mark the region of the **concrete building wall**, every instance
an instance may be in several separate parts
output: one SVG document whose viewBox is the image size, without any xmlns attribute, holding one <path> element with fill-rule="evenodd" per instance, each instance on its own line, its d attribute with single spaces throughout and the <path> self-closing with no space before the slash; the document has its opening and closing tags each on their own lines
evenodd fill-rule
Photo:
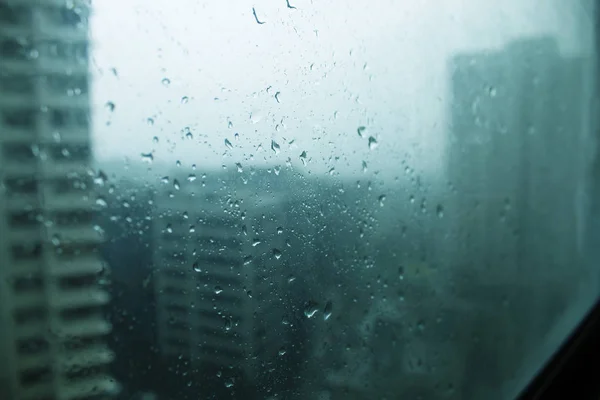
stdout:
<svg viewBox="0 0 600 400">
<path fill-rule="evenodd" d="M 102 308 L 109 300 L 108 293 L 98 284 L 98 275 L 104 268 L 97 254 L 97 247 L 103 238 L 93 224 L 96 200 L 93 194 L 93 180 L 88 171 L 91 157 L 89 130 L 88 41 L 87 21 L 89 13 L 88 3 L 76 2 L 69 9 L 64 2 L 50 0 L 42 2 L 2 0 L 0 6 L 0 282 L 0 344 L 4 361 L 0 367 L 0 396 L 4 399 L 84 399 L 108 396 L 118 391 L 118 385 L 108 376 L 107 367 L 113 357 L 104 340 L 111 328 L 102 316 Z"/>
<path fill-rule="evenodd" d="M 284 311 L 273 304 L 273 291 L 279 289 L 284 275 L 276 271 L 286 258 L 284 238 L 278 228 L 284 225 L 286 217 L 285 198 L 282 193 L 266 193 L 253 185 L 245 186 L 230 176 L 215 174 L 214 178 L 199 184 L 187 182 L 174 176 L 168 186 L 158 190 L 155 201 L 154 248 L 154 277 L 156 294 L 159 346 L 163 355 L 189 358 L 195 365 L 239 366 L 250 376 L 258 375 L 260 368 L 258 354 L 277 353 L 277 349 L 270 348 L 275 341 L 268 336 L 278 334 L 268 322 Z M 186 174 L 176 174 L 184 179 Z"/>
</svg>

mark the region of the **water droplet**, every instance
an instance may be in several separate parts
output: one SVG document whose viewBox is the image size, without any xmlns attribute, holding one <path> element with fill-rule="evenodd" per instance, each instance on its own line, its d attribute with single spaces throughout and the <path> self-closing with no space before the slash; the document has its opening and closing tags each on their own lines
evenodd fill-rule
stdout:
<svg viewBox="0 0 600 400">
<path fill-rule="evenodd" d="M 104 186 L 108 180 L 108 178 L 105 173 L 101 170 L 99 170 L 97 174 L 94 178 L 94 184 L 98 185 L 99 186 Z"/>
<path fill-rule="evenodd" d="M 98 197 L 96 200 L 96 204 L 104 208 L 108 206 L 107 201 L 102 197 Z"/>
<path fill-rule="evenodd" d="M 278 355 L 280 356 L 284 356 L 286 353 L 285 347 L 284 349 L 283 347 L 278 351 Z"/>
<path fill-rule="evenodd" d="M 301 156 L 299 156 L 304 166 L 305 164 L 306 166 L 307 161 L 306 163 L 307 154 L 306 151 L 304 151 L 299 155 Z"/>
<path fill-rule="evenodd" d="M 296 278 L 294 275 L 290 275 L 288 278 L 288 283 L 291 283 L 295 281 L 296 279 Z"/>
<path fill-rule="evenodd" d="M 241 233 L 244 235 L 247 235 L 247 229 L 246 225 L 243 225 L 241 229 Z"/>
<path fill-rule="evenodd" d="M 173 186 L 175 190 L 180 190 L 180 185 L 177 179 L 174 179 L 173 182 Z"/>
<path fill-rule="evenodd" d="M 323 313 L 323 319 L 326 321 L 331 317 L 332 313 L 332 302 L 330 301 L 328 301 L 325 306 Z"/>
<path fill-rule="evenodd" d="M 386 201 L 386 196 L 384 195 L 380 195 L 378 198 L 379 203 L 380 207 L 383 207 L 384 205 L 385 199 Z"/>
<path fill-rule="evenodd" d="M 410 195 L 409 198 L 409 202 L 412 204 L 414 204 L 415 200 L 415 197 L 412 195 Z"/>
<path fill-rule="evenodd" d="M 187 178 L 188 181 L 191 182 L 195 181 L 197 178 L 195 174 L 189 174 Z"/>
<path fill-rule="evenodd" d="M 158 144 L 159 142 L 159 138 L 156 136 L 153 137 L 153 142 L 154 144 Z"/>
<path fill-rule="evenodd" d="M 263 117 L 262 114 L 263 113 L 259 110 L 253 110 L 250 115 L 250 119 L 253 124 L 255 124 L 261 121 Z"/>
<path fill-rule="evenodd" d="M 227 125 L 230 130 L 233 126 L 233 125 L 232 121 L 228 121 L 228 124 Z"/>
<path fill-rule="evenodd" d="M 497 93 L 497 91 L 496 87 L 493 86 L 489 86 L 488 88 L 488 92 L 490 97 L 496 97 Z"/>
<path fill-rule="evenodd" d="M 186 96 L 183 96 L 181 99 L 181 104 L 187 104 L 189 100 L 190 99 Z"/>
<path fill-rule="evenodd" d="M 184 211 L 182 215 L 182 216 L 184 219 L 188 219 L 189 218 L 188 213 L 187 211 Z"/>
<path fill-rule="evenodd" d="M 115 105 L 112 101 L 108 101 L 105 106 L 106 106 L 107 110 L 111 112 L 113 112 L 114 111 L 116 106 Z"/>
<path fill-rule="evenodd" d="M 373 150 L 377 148 L 378 144 L 377 140 L 372 136 L 370 136 L 368 140 L 368 145 L 370 150 Z"/>
<path fill-rule="evenodd" d="M 274 96 L 277 102 L 278 103 L 282 102 L 280 100 L 280 92 L 278 92 L 280 91 L 276 92 Z"/>
<path fill-rule="evenodd" d="M 277 260 L 281 258 L 282 254 L 281 251 L 275 248 L 272 251 L 273 255 Z"/>
<path fill-rule="evenodd" d="M 239 133 L 235 133 L 234 135 L 234 139 L 237 140 L 239 140 Z"/>
<path fill-rule="evenodd" d="M 164 86 L 168 87 L 170 84 L 171 83 L 170 79 L 169 79 L 165 77 L 165 78 L 161 79 L 163 80 L 161 81 Z"/>
<path fill-rule="evenodd" d="M 243 172 L 243 168 L 241 164 L 241 162 L 240 164 L 239 162 L 235 164 L 237 168 L 237 170 L 240 174 L 241 173 Z"/>
<path fill-rule="evenodd" d="M 317 303 L 313 301 L 309 301 L 305 306 L 304 310 L 304 314 L 307 318 L 311 318 L 319 311 L 318 308 L 318 303 Z"/>
<path fill-rule="evenodd" d="M 195 233 L 195 227 L 194 225 L 190 225 L 189 229 L 189 233 Z"/>
<path fill-rule="evenodd" d="M 118 76 L 118 74 L 117 69 L 113 67 L 114 68 L 110 68 L 111 73 L 116 77 Z"/>
<path fill-rule="evenodd" d="M 60 246 L 61 243 L 60 238 L 57 234 L 54 234 L 51 239 L 51 243 L 55 246 Z"/>
<path fill-rule="evenodd" d="M 186 128 L 186 132 L 185 136 L 186 138 L 191 140 L 192 138 L 193 140 L 193 135 L 191 131 L 190 132 L 189 128 Z"/>
<path fill-rule="evenodd" d="M 255 247 L 260 244 L 261 244 L 261 240 L 257 238 L 253 239 L 253 241 L 252 246 Z"/>
<path fill-rule="evenodd" d="M 141 155 L 142 161 L 146 162 L 147 163 L 152 163 L 154 158 L 152 153 L 142 153 Z"/>
<path fill-rule="evenodd" d="M 357 128 L 357 132 L 359 136 L 359 137 L 364 138 L 364 134 L 366 130 L 366 127 L 364 126 L 360 126 Z"/>
<path fill-rule="evenodd" d="M 181 167 L 181 162 L 178 160 L 176 160 L 176 164 L 175 162 L 176 167 Z"/>
<path fill-rule="evenodd" d="M 161 182 L 164 184 L 170 183 L 168 182 L 170 181 L 168 176 L 165 176 L 161 178 Z"/>
<path fill-rule="evenodd" d="M 171 233 L 173 232 L 171 224 L 168 224 L 166 227 L 166 231 L 167 233 Z"/>
<path fill-rule="evenodd" d="M 234 385 L 234 381 L 232 379 L 228 379 L 230 380 L 225 381 L 225 387 L 228 388 L 232 388 Z"/>
<path fill-rule="evenodd" d="M 218 295 L 223 292 L 223 290 L 220 286 L 216 286 L 214 290 L 214 293 Z"/>
<path fill-rule="evenodd" d="M 363 173 L 366 173 L 367 171 L 367 163 L 364 161 L 362 161 L 362 169 Z"/>
<path fill-rule="evenodd" d="M 443 218 L 444 214 L 444 209 L 442 205 L 440 204 L 438 204 L 436 208 L 436 213 L 439 218 Z"/>
<path fill-rule="evenodd" d="M 227 139 L 224 140 L 225 146 L 229 149 L 233 149 L 233 146 L 231 142 Z"/>
<path fill-rule="evenodd" d="M 193 265 L 193 270 L 196 272 L 202 272 L 201 268 L 198 262 L 194 262 Z"/>
<path fill-rule="evenodd" d="M 231 330 L 233 324 L 230 318 L 228 318 L 225 320 L 224 329 L 227 331 Z"/>
<path fill-rule="evenodd" d="M 252 9 L 253 15 L 255 19 L 256 22 L 260 25 L 264 24 L 265 23 L 264 21 L 260 21 L 257 15 L 255 8 L 253 7 Z"/>
<path fill-rule="evenodd" d="M 146 121 L 148 126 L 153 126 L 154 124 L 154 119 L 152 118 L 147 118 L 147 120 Z M 154 137 L 157 139 L 156 142 L 158 142 L 158 139 L 159 138 Z"/>
<path fill-rule="evenodd" d="M 277 234 L 282 234 L 283 232 L 283 227 L 278 227 L 277 230 Z"/>
<path fill-rule="evenodd" d="M 399 266 L 398 271 L 399 276 L 399 280 L 403 280 L 404 278 L 404 268 L 403 266 Z"/>
<path fill-rule="evenodd" d="M 247 265 L 251 263 L 252 263 L 253 259 L 252 256 L 245 256 L 243 261 L 243 265 Z"/>
<path fill-rule="evenodd" d="M 331 168 L 328 172 L 329 175 L 334 175 L 335 171 L 335 168 Z"/>
<path fill-rule="evenodd" d="M 280 150 L 280 145 L 276 142 L 273 139 L 271 142 L 271 149 L 275 154 L 279 154 Z"/>
<path fill-rule="evenodd" d="M 249 289 L 246 293 L 249 298 L 252 298 L 252 291 L 250 290 Z"/>
<path fill-rule="evenodd" d="M 281 167 L 280 166 L 276 166 L 275 165 L 274 170 L 275 175 L 279 175 L 281 170 Z"/>
</svg>

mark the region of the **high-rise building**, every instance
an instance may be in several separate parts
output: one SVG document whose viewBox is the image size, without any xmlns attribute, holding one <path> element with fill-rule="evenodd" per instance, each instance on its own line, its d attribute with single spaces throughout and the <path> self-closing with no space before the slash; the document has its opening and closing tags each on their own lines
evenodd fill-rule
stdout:
<svg viewBox="0 0 600 400">
<path fill-rule="evenodd" d="M 529 264 L 545 264 L 544 276 L 552 280 L 557 277 L 552 274 L 565 272 L 562 266 L 574 262 L 578 243 L 576 205 L 579 182 L 572 177 L 580 176 L 583 161 L 577 156 L 578 135 L 582 130 L 585 119 L 583 103 L 585 99 L 583 72 L 587 64 L 579 57 L 562 57 L 554 38 L 534 38 L 511 43 L 499 51 L 459 55 L 451 60 L 453 92 L 452 111 L 452 130 L 448 152 L 448 178 L 455 192 L 450 203 L 456 240 L 451 241 L 456 260 L 488 270 L 480 278 L 502 284 L 502 275 L 510 280 L 533 269 L 524 267 Z M 559 186 L 565 195 L 558 196 L 550 190 Z"/>
<path fill-rule="evenodd" d="M 194 174 L 171 178 L 169 186 L 155 195 L 154 258 L 158 340 L 162 355 L 183 356 L 196 366 L 239 367 L 248 378 L 257 377 L 269 356 L 276 358 L 285 340 L 282 333 L 282 321 L 285 310 L 277 294 L 288 275 L 283 272 L 286 258 L 286 245 L 282 229 L 286 224 L 286 196 L 276 189 L 270 190 L 253 178 L 246 184 L 237 176 L 214 172 L 210 177 L 196 180 Z M 259 177 L 263 171 L 258 171 L 254 177 Z"/>
<path fill-rule="evenodd" d="M 89 170 L 91 157 L 89 120 L 88 43 L 89 2 L 0 0 L 0 352 L 3 361 L 0 367 L 0 398 L 10 400 L 75 400 L 108 398 L 118 390 L 118 384 L 108 375 L 108 366 L 114 355 L 106 346 L 105 337 L 112 329 L 104 318 L 102 308 L 110 298 L 97 279 L 104 267 L 96 251 L 102 239 L 100 230 L 94 224 L 96 198 L 93 194 L 94 176 Z"/>
<path fill-rule="evenodd" d="M 448 304 L 468 304 L 469 321 L 465 318 L 465 332 L 478 339 L 478 347 L 470 346 L 471 365 L 482 365 L 488 357 L 495 359 L 494 368 L 469 371 L 469 376 L 481 385 L 497 385 L 507 380 L 521 363 L 521 358 L 547 331 L 575 291 L 578 282 L 580 261 L 577 222 L 577 197 L 581 187 L 577 177 L 584 176 L 583 160 L 578 151 L 586 119 L 584 70 L 588 64 L 580 57 L 566 57 L 561 54 L 554 38 L 544 37 L 513 41 L 500 50 L 457 55 L 450 62 L 452 85 L 451 115 L 452 123 L 447 154 L 448 162 L 447 174 L 452 192 L 446 204 L 445 220 L 451 230 L 448 236 L 446 252 L 454 277 L 455 298 L 448 294 Z"/>
</svg>

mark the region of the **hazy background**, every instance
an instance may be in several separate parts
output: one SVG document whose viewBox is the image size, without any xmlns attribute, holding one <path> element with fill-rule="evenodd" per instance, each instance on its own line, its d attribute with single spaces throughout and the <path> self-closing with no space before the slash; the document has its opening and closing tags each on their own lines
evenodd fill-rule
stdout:
<svg viewBox="0 0 600 400">
<path fill-rule="evenodd" d="M 153 153 L 154 163 L 173 166 L 177 159 L 185 165 L 234 167 L 234 163 L 283 165 L 288 157 L 293 165 L 302 166 L 299 155 L 306 150 L 307 171 L 351 175 L 362 173 L 364 160 L 370 172 L 378 171 L 387 176 L 400 173 L 396 165 L 401 160 L 424 174 L 437 173 L 443 167 L 449 90 L 447 58 L 458 51 L 499 48 L 510 40 L 547 33 L 556 37 L 563 52 L 583 54 L 591 52 L 591 23 L 586 9 L 577 2 L 517 0 L 494 2 L 471 0 L 370 1 L 327 1 L 289 0 L 294 9 L 288 8 L 285 0 L 270 1 L 108 0 L 95 2 L 91 27 L 92 42 L 93 101 L 97 109 L 94 120 L 94 148 L 98 160 L 131 158 L 139 160 L 141 153 Z M 367 137 L 374 136 L 379 146 L 370 152 Z M 270 150 L 272 139 L 282 147 L 279 155 Z M 359 126 L 367 127 L 364 139 L 356 133 Z M 224 146 L 225 138 L 233 144 L 233 150 Z M 252 13 L 253 8 L 262 24 L 258 24 Z M 188 128 L 193 138 L 185 137 Z"/>
</svg>

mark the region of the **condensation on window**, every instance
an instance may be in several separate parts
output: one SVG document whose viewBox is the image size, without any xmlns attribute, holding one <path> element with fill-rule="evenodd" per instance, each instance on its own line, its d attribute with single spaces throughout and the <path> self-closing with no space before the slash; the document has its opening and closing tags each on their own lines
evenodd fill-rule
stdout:
<svg viewBox="0 0 600 400">
<path fill-rule="evenodd" d="M 102 398 L 158 400 L 188 398 L 225 399 L 513 399 L 558 347 L 599 297 L 595 216 L 598 201 L 597 148 L 597 58 L 592 1 L 566 2 L 424 0 L 420 2 L 279 0 L 270 2 L 148 1 L 47 1 L 29 4 L 0 0 L 0 325 L 0 351 L 9 361 L 0 370 L 0 398 Z"/>
</svg>

